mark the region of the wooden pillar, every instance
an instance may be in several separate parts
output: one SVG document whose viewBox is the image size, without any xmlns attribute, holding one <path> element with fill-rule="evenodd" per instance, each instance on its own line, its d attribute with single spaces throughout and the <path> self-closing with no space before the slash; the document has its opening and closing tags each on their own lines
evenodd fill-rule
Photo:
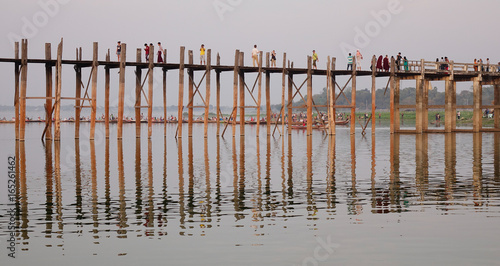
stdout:
<svg viewBox="0 0 500 266">
<path fill-rule="evenodd" d="M 62 67 L 62 59 L 63 45 L 63 41 L 61 38 L 61 41 L 58 46 L 57 54 L 56 73 L 56 80 L 55 85 L 56 83 L 55 90 L 56 90 L 55 95 L 55 119 L 54 140 L 56 141 L 60 141 L 60 103 L 61 99 Z"/>
<path fill-rule="evenodd" d="M 24 142 L 25 138 L 25 131 L 26 109 L 26 101 L 27 79 L 27 46 L 28 42 L 27 39 L 23 39 L 21 46 L 21 70 L 20 77 L 21 75 L 20 90 L 20 97 L 19 101 L 20 105 L 19 126 L 19 140 Z"/>
<path fill-rule="evenodd" d="M 423 88 L 422 108 L 422 131 L 425 132 L 428 130 L 428 114 L 429 96 L 429 89 L 430 91 L 432 84 L 431 86 L 430 80 L 424 78 L 423 83 L 424 81 Z"/>
<path fill-rule="evenodd" d="M 337 58 L 333 57 L 331 62 L 330 73 L 330 84 L 329 103 L 329 107 L 331 118 L 329 115 L 329 121 L 330 135 L 335 135 L 336 133 L 336 123 L 335 125 L 336 117 L 336 107 L 335 109 L 336 101 L 336 78 L 335 74 L 336 64 L 336 59 Z"/>
<path fill-rule="evenodd" d="M 179 80 L 178 111 L 178 127 L 177 136 L 182 139 L 182 125 L 183 121 L 182 116 L 183 111 L 184 85 L 184 67 L 185 51 L 185 47 L 181 45 L 180 49 L 180 53 L 179 74 Z"/>
<path fill-rule="evenodd" d="M 220 72 L 218 69 L 216 72 L 216 115 L 217 123 L 216 121 L 217 129 L 217 134 L 216 132 L 217 137 L 220 136 Z M 217 66 L 220 66 L 220 56 L 218 52 L 216 62 Z"/>
<path fill-rule="evenodd" d="M 52 93 L 52 64 L 48 63 L 45 64 L 46 76 L 46 101 L 45 105 L 46 115 L 46 125 L 47 131 L 46 129 L 45 139 L 47 140 L 51 140 L 52 138 Z M 46 42 L 45 47 L 45 59 L 47 60 L 51 60 L 51 44 Z M 80 83 L 79 86 L 81 87 Z M 77 76 L 78 78 L 78 73 Z"/>
<path fill-rule="evenodd" d="M 193 126 L 194 96 L 193 94 L 194 90 L 194 73 L 193 69 L 189 68 L 187 69 L 188 77 L 188 106 L 187 104 L 188 112 L 188 137 L 192 137 L 193 130 Z M 188 54 L 188 62 L 191 66 L 193 63 L 193 51 L 189 49 Z"/>
<path fill-rule="evenodd" d="M 474 78 L 473 81 L 473 132 L 480 132 L 482 128 L 482 77 L 480 74 L 479 77 Z"/>
<path fill-rule="evenodd" d="M 260 115 L 261 109 L 261 103 L 262 79 L 262 65 L 263 53 L 261 50 L 259 57 L 259 61 L 258 80 L 258 85 L 257 112 L 257 123 L 256 134 L 257 138 L 259 137 L 260 133 L 260 119 L 261 113 Z"/>
<path fill-rule="evenodd" d="M 455 129 L 453 126 L 453 121 L 455 117 L 455 113 L 453 109 L 453 100 L 454 92 L 453 94 L 455 84 L 456 83 L 448 78 L 446 78 L 445 83 L 445 132 L 449 133 L 453 131 Z"/>
<path fill-rule="evenodd" d="M 393 64 L 393 60 L 391 60 L 391 70 L 389 78 L 390 80 L 390 132 L 391 134 L 395 133 L 396 129 L 396 125 L 395 116 L 397 115 L 395 110 L 396 100 L 396 92 L 395 83 L 394 79 L 395 79 Z"/>
<path fill-rule="evenodd" d="M 19 141 L 20 135 L 20 131 L 19 133 L 20 125 L 20 94 L 19 90 L 20 82 L 20 67 L 22 64 L 16 62 L 15 65 L 15 89 L 14 96 L 15 118 L 15 139 Z M 19 58 L 19 42 L 15 42 L 15 54 L 14 56 L 17 61 Z"/>
<path fill-rule="evenodd" d="M 417 77 L 416 82 L 416 116 L 415 127 L 416 133 L 422 133 L 423 123 L 423 108 L 422 108 L 424 81 L 421 77 Z"/>
<path fill-rule="evenodd" d="M 245 134 L 245 72 L 240 69 L 239 74 L 239 95 L 240 101 L 239 105 L 240 109 L 240 136 L 244 136 Z M 244 52 L 240 52 L 239 64 L 242 68 L 244 65 Z"/>
<path fill-rule="evenodd" d="M 108 65 L 106 66 L 105 67 L 105 115 L 105 131 L 106 139 L 109 139 L 109 132 L 110 134 L 109 125 L 109 119 L 110 115 L 109 111 L 110 91 L 110 69 Z M 110 63 L 110 51 L 108 48 L 108 51 L 106 55 L 106 62 Z"/>
<path fill-rule="evenodd" d="M 307 135 L 310 136 L 312 135 L 313 116 L 312 109 L 312 98 L 313 94 L 312 87 L 312 67 L 311 69 L 312 63 L 311 59 L 312 60 L 311 56 L 308 56 L 307 59 L 307 111 Z"/>
<path fill-rule="evenodd" d="M 376 62 L 377 60 L 375 54 L 372 59 L 371 65 L 372 67 L 372 83 L 371 92 L 372 96 L 371 105 L 371 121 L 372 131 L 372 135 L 374 135 L 376 130 Z"/>
<path fill-rule="evenodd" d="M 207 52 L 206 57 L 207 55 L 206 62 L 206 89 L 205 106 L 204 127 L 204 137 L 207 138 L 208 136 L 208 127 L 209 113 L 210 103 L 211 75 L 211 49 L 208 49 Z"/>
<path fill-rule="evenodd" d="M 75 92 L 75 139 L 79 139 L 80 127 L 80 121 L 82 106 L 80 99 L 81 99 L 82 80 L 82 76 L 81 69 L 80 65 L 75 65 L 74 69 L 76 73 Z M 76 52 L 76 60 L 81 62 L 81 58 L 79 58 L 79 51 L 77 47 Z"/>
<path fill-rule="evenodd" d="M 265 73 L 266 75 L 266 122 L 267 136 L 271 136 L 271 111 L 270 92 L 270 73 L 267 69 Z M 270 54 L 268 51 L 266 54 L 266 68 L 269 68 L 270 66 L 269 62 L 270 58 Z"/>
<path fill-rule="evenodd" d="M 164 128 L 164 136 L 166 136 L 167 115 L 167 99 L 166 95 L 167 91 L 167 70 L 164 66 L 162 69 L 163 75 L 163 103 L 164 121 L 163 120 Z M 163 52 L 164 58 L 164 62 L 166 65 L 167 61 L 167 49 L 164 49 L 164 54 Z"/>
<path fill-rule="evenodd" d="M 232 122 L 232 134 L 234 138 L 235 136 L 236 124 L 236 120 L 238 109 L 237 111 L 238 101 L 238 84 L 239 64 L 239 56 L 240 51 L 236 49 L 235 54 L 234 70 L 233 85 L 233 101 Z"/>
<path fill-rule="evenodd" d="M 293 73 L 288 73 L 288 100 L 286 105 L 287 107 L 288 124 L 288 135 L 291 135 L 292 118 L 293 112 Z"/>
<path fill-rule="evenodd" d="M 94 140 L 95 138 L 95 127 L 96 119 L 97 107 L 96 103 L 97 93 L 97 84 L 98 62 L 98 43 L 94 41 L 93 46 L 93 53 L 92 74 L 91 72 L 92 77 L 92 81 L 91 102 L 91 121 L 90 136 L 90 140 Z"/>
<path fill-rule="evenodd" d="M 350 128 L 350 134 L 355 134 L 356 110 L 356 99 L 357 73 L 357 66 L 355 66 L 359 63 L 354 59 L 354 63 L 352 73 L 352 78 L 351 83 L 352 87 L 351 92 L 351 109 Z"/>
<path fill-rule="evenodd" d="M 122 138 L 124 108 L 125 83 L 125 74 L 126 52 L 126 44 L 122 42 L 121 47 L 121 54 L 119 68 L 119 90 L 118 101 L 117 134 L 117 138 L 121 140 Z"/>
<path fill-rule="evenodd" d="M 282 70 L 283 68 L 282 77 L 282 99 L 281 103 L 282 109 L 281 107 L 281 112 L 280 117 L 281 115 L 282 129 L 280 133 L 280 134 L 284 134 L 284 127 L 285 119 L 284 121 L 285 115 L 285 88 L 286 76 L 287 74 L 290 75 L 290 72 L 287 71 L 286 64 L 286 53 L 283 53 L 283 65 Z"/>
<path fill-rule="evenodd" d="M 499 84 L 495 84 L 494 87 L 494 106 L 495 104 L 494 111 L 494 128 L 496 129 L 500 129 L 500 86 Z"/>
<path fill-rule="evenodd" d="M 149 62 L 149 66 L 148 87 L 148 138 L 151 139 L 152 135 L 152 121 L 153 101 L 153 96 L 154 76 L 154 56 L 151 61 L 150 59 Z M 155 55 L 154 49 L 154 45 L 150 45 L 150 55 Z"/>
<path fill-rule="evenodd" d="M 135 74 L 136 76 L 135 100 L 135 118 L 136 134 L 136 138 L 140 138 L 141 134 L 141 109 L 142 101 L 141 97 L 142 83 L 142 70 L 141 66 L 136 66 Z M 137 48 L 136 53 L 136 62 L 141 64 L 142 60 L 142 50 L 141 48 Z"/>
</svg>

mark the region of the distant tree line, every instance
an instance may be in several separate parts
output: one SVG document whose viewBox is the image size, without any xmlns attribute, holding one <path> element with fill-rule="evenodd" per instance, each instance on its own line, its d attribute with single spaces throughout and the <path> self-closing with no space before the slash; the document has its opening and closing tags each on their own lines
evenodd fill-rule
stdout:
<svg viewBox="0 0 500 266">
<path fill-rule="evenodd" d="M 360 110 L 371 110 L 371 91 L 368 89 L 356 90 L 356 107 Z M 376 89 L 376 108 L 381 110 L 390 108 L 390 89 Z M 415 104 L 416 95 L 416 91 L 415 87 L 407 87 L 400 90 L 400 105 L 411 105 Z M 429 91 L 429 105 L 445 105 L 445 93 L 438 91 L 437 87 L 435 87 Z M 473 105 L 473 94 L 472 89 L 468 90 L 464 90 L 457 94 L 457 105 Z M 492 86 L 485 87 L 483 89 L 483 105 L 489 105 L 493 104 L 494 96 L 494 87 Z M 342 95 L 337 95 L 337 105 L 349 105 L 351 97 L 352 89 L 349 87 L 344 90 L 345 97 Z M 316 105 L 327 105 L 327 93 L 326 88 L 323 88 L 322 93 L 313 95 L 313 100 Z M 293 107 L 305 106 L 304 102 L 301 97 L 297 94 L 293 103 Z M 282 104 L 276 104 L 272 106 L 273 111 L 280 110 Z M 304 99 L 307 100 L 307 95 L 304 95 Z M 320 108 L 320 110 L 326 110 L 326 108 Z M 340 92 L 337 88 L 337 94 Z M 305 110 L 300 108 L 301 111 Z"/>
</svg>

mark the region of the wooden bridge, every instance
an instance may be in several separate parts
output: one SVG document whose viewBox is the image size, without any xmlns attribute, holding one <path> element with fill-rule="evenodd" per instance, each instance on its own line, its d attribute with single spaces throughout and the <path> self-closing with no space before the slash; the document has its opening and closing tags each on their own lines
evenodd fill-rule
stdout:
<svg viewBox="0 0 500 266">
<path fill-rule="evenodd" d="M 441 70 L 439 62 L 417 61 L 409 61 L 408 70 L 398 69 L 394 58 L 390 64 L 390 72 L 381 72 L 376 70 L 376 57 L 372 57 L 371 70 L 356 70 L 356 63 L 354 59 L 352 70 L 336 70 L 336 58 L 328 57 L 326 69 L 313 69 L 311 56 L 307 56 L 307 68 L 294 68 L 292 63 L 288 62 L 284 52 L 282 67 L 270 67 L 270 54 L 266 53 L 265 67 L 263 64 L 263 51 L 259 56 L 259 65 L 255 67 L 244 66 L 244 53 L 238 50 L 235 51 L 234 65 L 220 65 L 220 55 L 216 55 L 216 64 L 212 66 L 211 49 L 207 49 L 207 65 L 193 64 L 193 51 L 188 51 L 188 63 L 185 62 L 185 47 L 180 47 L 180 63 L 167 63 L 167 50 L 163 51 L 163 63 L 154 63 L 154 45 L 149 47 L 153 59 L 142 63 L 141 48 L 137 49 L 135 62 L 127 62 L 127 44 L 122 44 L 120 61 L 111 61 L 109 48 L 104 62 L 98 59 L 98 43 L 93 42 L 93 60 L 82 60 L 82 48 L 76 49 L 76 60 L 62 60 L 63 41 L 58 44 L 56 58 L 52 59 L 50 42 L 45 44 L 45 59 L 28 59 L 28 44 L 27 39 L 15 44 L 15 58 L 0 58 L 0 62 L 15 63 L 15 120 L 16 140 L 25 141 L 26 100 L 33 99 L 46 100 L 46 126 L 43 134 L 46 139 L 60 140 L 60 105 L 63 100 L 75 101 L 75 138 L 79 138 L 80 114 L 82 108 L 91 108 L 90 139 L 94 139 L 95 133 L 97 93 L 97 78 L 99 66 L 103 66 L 105 73 L 105 136 L 109 139 L 110 68 L 119 68 L 119 79 L 117 137 L 121 140 L 124 115 L 126 67 L 135 68 L 136 84 L 135 96 L 136 136 L 140 137 L 141 108 L 148 108 L 148 137 L 152 137 L 152 119 L 154 76 L 154 68 L 161 68 L 163 75 L 163 87 L 164 131 L 166 135 L 166 123 L 167 71 L 178 70 L 179 76 L 178 101 L 178 126 L 176 137 L 181 138 L 183 134 L 183 109 L 188 108 L 188 137 L 192 136 L 193 108 L 204 108 L 204 137 L 208 135 L 207 127 L 209 120 L 209 113 L 212 72 L 215 72 L 217 121 L 221 118 L 220 106 L 221 84 L 220 73 L 225 72 L 234 72 L 233 91 L 233 107 L 229 121 L 224 126 L 217 122 L 217 136 L 224 135 L 229 123 L 235 137 L 238 117 L 241 135 L 245 135 L 245 110 L 251 108 L 257 109 L 257 136 L 259 136 L 262 89 L 262 76 L 265 75 L 266 127 L 268 136 L 277 132 L 285 134 L 285 117 L 291 118 L 293 108 L 307 108 L 307 134 L 311 136 L 313 125 L 313 109 L 327 108 L 328 120 L 325 130 L 330 135 L 335 135 L 335 119 L 336 109 L 351 109 L 350 133 L 355 134 L 356 115 L 356 77 L 361 76 L 371 76 L 372 80 L 371 92 L 372 102 L 371 118 L 362 127 L 363 133 L 371 120 L 372 135 L 375 131 L 376 108 L 375 95 L 376 78 L 381 77 L 390 78 L 385 89 L 390 91 L 390 133 L 464 132 L 500 131 L 500 73 L 497 66 L 479 65 L 449 62 L 446 70 Z M 46 96 L 27 96 L 27 76 L 29 64 L 44 64 L 46 75 Z M 277 122 L 271 123 L 270 82 L 271 74 L 282 74 L 282 87 L 281 110 Z M 75 97 L 62 97 L 62 65 L 73 65 L 76 73 Z M 401 105 L 399 102 L 400 80 L 416 80 L 416 105 Z M 325 76 L 328 99 L 327 105 L 317 105 L 312 98 L 312 84 L 314 76 Z M 473 105 L 456 105 L 456 83 L 473 81 Z M 431 81 L 445 81 L 445 105 L 428 105 L 428 92 L 431 88 Z M 473 109 L 473 128 L 469 130 L 456 129 L 456 109 Z M 428 129 L 428 109 L 445 109 L 445 126 L 443 130 Z M 414 130 L 400 130 L 400 109 L 416 109 L 416 122 Z M 494 103 L 490 105 L 482 105 L 482 85 L 494 85 Z M 482 112 L 483 108 L 494 109 L 494 128 L 482 128 Z M 185 80 L 185 70 L 188 76 L 188 103 L 184 104 Z M 91 68 L 86 85 L 82 79 L 82 68 Z M 257 77 L 250 83 L 246 83 L 245 73 L 257 73 Z M 349 80 L 344 84 L 339 84 L 336 80 L 336 76 L 346 76 Z M 291 104 L 299 95 L 304 105 L 296 107 Z M 339 97 L 344 97 L 350 103 L 346 105 L 336 104 Z M 349 84 L 352 90 L 350 99 L 343 93 Z M 194 106 L 194 100 L 197 95 L 202 101 L 204 105 Z M 195 71 L 204 73 L 199 81 L 195 80 Z M 142 77 L 142 69 L 147 69 L 146 76 Z M 204 81 L 206 87 L 204 94 L 201 85 Z M 143 87 L 148 80 L 147 93 Z M 248 95 L 251 99 L 250 104 L 246 103 Z M 55 84 L 51 84 L 55 71 Z M 301 82 L 296 83 L 297 77 L 301 78 Z M 306 96 L 302 93 L 305 84 Z"/>
</svg>

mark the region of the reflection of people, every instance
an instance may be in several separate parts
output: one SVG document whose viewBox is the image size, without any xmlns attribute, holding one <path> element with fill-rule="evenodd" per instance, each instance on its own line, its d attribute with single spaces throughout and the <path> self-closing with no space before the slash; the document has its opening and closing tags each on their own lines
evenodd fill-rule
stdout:
<svg viewBox="0 0 500 266">
<path fill-rule="evenodd" d="M 162 63 L 163 61 L 162 55 L 163 49 L 161 43 L 162 42 L 158 42 L 158 56 L 157 61 L 158 63 Z"/>
<path fill-rule="evenodd" d="M 316 62 L 320 60 L 319 59 L 317 54 L 314 49 L 313 51 L 312 59 L 313 63 L 313 69 L 317 69 L 317 65 Z"/>
<path fill-rule="evenodd" d="M 253 65 L 255 68 L 257 64 L 257 67 L 259 63 L 258 58 L 259 50 L 257 49 L 257 45 L 254 45 L 254 48 L 252 50 L 252 57 L 253 61 Z"/>
<path fill-rule="evenodd" d="M 350 52 L 347 58 L 348 63 L 347 66 L 347 70 L 349 70 L 349 67 L 352 71 L 353 60 L 353 56 L 351 54 Z"/>
<path fill-rule="evenodd" d="M 200 50 L 200 64 L 204 64 L 206 63 L 205 56 L 205 51 L 204 44 L 202 44 Z"/>
<path fill-rule="evenodd" d="M 361 62 L 363 58 L 362 54 L 360 53 L 359 48 L 356 53 L 356 60 L 357 70 L 361 70 Z"/>
<path fill-rule="evenodd" d="M 118 59 L 118 61 L 120 61 L 121 51 L 121 41 L 118 41 L 116 50 L 116 54 Z"/>
<path fill-rule="evenodd" d="M 276 67 L 276 53 L 274 49 L 271 54 L 271 67 Z"/>
</svg>

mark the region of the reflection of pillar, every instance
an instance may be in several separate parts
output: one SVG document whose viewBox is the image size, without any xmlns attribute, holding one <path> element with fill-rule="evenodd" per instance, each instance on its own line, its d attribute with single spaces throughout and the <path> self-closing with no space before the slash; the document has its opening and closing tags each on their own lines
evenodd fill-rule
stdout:
<svg viewBox="0 0 500 266">
<path fill-rule="evenodd" d="M 453 199 L 453 188 L 456 181 L 456 133 L 445 134 L 445 190 L 446 200 L 448 201 Z"/>
<path fill-rule="evenodd" d="M 474 197 L 474 201 L 475 206 L 482 206 L 482 168 L 482 133 L 474 133 L 473 136 L 473 182 L 474 191 L 473 193 Z"/>
<path fill-rule="evenodd" d="M 142 205 L 142 182 L 141 155 L 141 140 L 140 138 L 136 138 L 135 161 L 135 176 L 136 194 L 135 192 L 136 198 L 136 209 L 137 219 L 139 220 L 141 219 L 143 203 Z"/>
<path fill-rule="evenodd" d="M 423 134 L 418 134 L 414 137 L 416 137 L 416 152 L 415 156 L 416 162 L 416 184 L 422 198 L 421 199 L 422 201 L 426 199 L 423 198 L 428 187 L 428 165 L 429 167 L 428 160 L 428 134 Z"/>
<path fill-rule="evenodd" d="M 238 165 L 236 147 L 236 141 L 234 137 L 232 139 L 232 152 L 233 172 L 233 198 L 235 214 L 235 219 L 240 221 L 241 217 L 239 214 L 238 216 L 239 208 L 238 185 Z"/>
<path fill-rule="evenodd" d="M 185 213 L 184 192 L 184 182 L 183 171 L 184 173 L 183 160 L 182 141 L 177 141 L 178 147 L 178 163 L 179 183 L 179 209 L 180 219 L 179 221 L 181 228 L 184 228 L 185 218 Z"/>
<path fill-rule="evenodd" d="M 194 165 L 193 142 L 193 138 L 189 138 L 188 141 L 188 201 L 187 199 L 188 204 L 188 208 L 187 210 L 191 218 L 194 214 Z"/>
<path fill-rule="evenodd" d="M 152 143 L 151 139 L 148 139 L 148 193 L 148 207 L 146 215 L 146 227 L 150 227 L 148 228 L 154 227 L 154 203 L 153 196 L 154 198 L 153 177 L 153 164 L 152 147 Z M 150 229 L 152 230 L 147 230 L 146 234 L 149 236 L 154 234 L 154 229 Z"/>
<path fill-rule="evenodd" d="M 19 182 L 18 186 L 20 187 L 20 205 L 21 221 L 21 225 L 18 227 L 20 231 L 23 240 L 29 239 L 28 231 L 29 232 L 29 228 L 28 211 L 29 213 L 28 207 L 29 205 L 27 192 L 26 175 L 26 162 L 25 141 L 20 142 L 20 166 L 19 164 L 20 169 L 20 173 Z"/>
<path fill-rule="evenodd" d="M 60 156 L 61 150 L 59 141 L 54 141 L 54 165 L 55 197 L 56 215 L 56 219 L 58 222 L 58 231 L 59 236 L 58 237 L 62 238 L 64 226 L 63 219 L 63 214 L 62 209 L 63 211 L 62 197 L 61 174 L 61 163 Z"/>
<path fill-rule="evenodd" d="M 111 219 L 111 206 L 110 185 L 110 147 L 109 138 L 106 138 L 105 149 L 105 167 L 104 171 L 105 181 L 105 216 L 107 220 Z"/>
<path fill-rule="evenodd" d="M 335 165 L 336 154 L 335 145 L 335 135 L 330 135 L 328 138 L 328 161 L 327 166 L 328 164 L 327 187 L 326 193 L 327 197 L 327 208 L 335 211 L 336 205 L 336 185 L 335 170 L 336 172 Z"/>
<path fill-rule="evenodd" d="M 97 236 L 99 224 L 98 202 L 97 187 L 97 175 L 96 156 L 95 145 L 94 141 L 90 141 L 90 146 L 91 174 L 92 182 L 91 180 L 92 186 L 92 215 L 94 231 L 93 231 L 96 236 Z"/>
<path fill-rule="evenodd" d="M 123 143 L 120 138 L 117 142 L 118 171 L 119 185 L 119 202 L 118 221 L 118 225 L 119 229 L 117 230 L 117 234 L 118 234 L 117 238 L 127 238 L 127 226 L 128 228 L 127 219 L 126 207 L 125 184 L 124 166 L 123 155 Z"/>
<path fill-rule="evenodd" d="M 210 162 L 209 158 L 210 158 L 208 150 L 208 138 L 204 138 L 204 148 L 205 170 L 205 187 L 206 185 L 205 194 L 206 198 L 205 203 L 206 209 L 205 207 L 205 212 L 206 222 L 210 223 L 211 221 L 211 207 L 212 209 L 211 202 L 211 191 L 210 170 Z M 203 217 L 202 217 L 203 221 L 205 218 Z M 216 139 L 219 140 L 219 138 Z"/>
<path fill-rule="evenodd" d="M 266 147 L 266 175 L 265 180 L 266 178 L 265 187 L 265 191 L 264 193 L 269 197 L 271 193 L 270 187 L 271 169 L 271 146 L 270 135 L 267 136 Z"/>
<path fill-rule="evenodd" d="M 356 169 L 356 156 L 355 139 L 355 135 L 353 134 L 350 136 L 351 152 L 351 202 L 348 207 L 349 214 L 354 214 L 358 215 L 362 213 L 362 207 L 359 203 L 359 200 L 357 196 L 357 190 Z"/>
<path fill-rule="evenodd" d="M 46 215 L 45 219 L 46 223 L 46 230 L 45 228 L 46 237 L 50 237 L 52 230 L 53 199 L 53 182 L 52 147 L 52 141 L 48 138 L 44 146 L 45 150 L 45 155 L 46 163 L 45 167 L 46 179 L 46 194 L 45 192 L 46 198 Z"/>
<path fill-rule="evenodd" d="M 389 195 L 391 206 L 396 206 L 400 207 L 399 201 L 400 197 L 400 134 L 394 134 L 391 139 L 391 171 L 389 189 Z"/>
<path fill-rule="evenodd" d="M 370 187 L 371 193 L 371 201 L 372 213 L 376 213 L 377 204 L 377 200 L 376 179 L 376 148 L 376 139 L 375 134 L 372 134 L 371 143 L 372 141 L 371 154 L 371 189 Z"/>
<path fill-rule="evenodd" d="M 307 171 L 306 176 L 307 184 L 306 188 L 307 194 L 307 204 L 308 216 L 313 216 L 315 215 L 317 210 L 316 209 L 314 198 L 313 187 L 313 179 L 312 158 L 312 135 L 308 135 L 307 138 Z"/>
<path fill-rule="evenodd" d="M 293 197 L 293 163 L 292 158 L 293 160 L 292 143 L 292 139 L 290 135 L 288 138 L 288 179 L 287 183 L 288 189 L 288 197 L 291 198 Z"/>
<path fill-rule="evenodd" d="M 245 159 L 245 137 L 241 135 L 240 140 L 240 158 L 239 165 L 239 210 L 244 210 L 245 208 L 245 191 L 246 187 L 245 166 L 246 164 Z"/>
<path fill-rule="evenodd" d="M 75 190 L 76 194 L 75 196 L 76 202 L 75 206 L 76 216 L 76 220 L 80 220 L 83 218 L 82 207 L 82 190 L 81 169 L 81 165 L 80 150 L 79 139 L 75 139 Z"/>
</svg>

